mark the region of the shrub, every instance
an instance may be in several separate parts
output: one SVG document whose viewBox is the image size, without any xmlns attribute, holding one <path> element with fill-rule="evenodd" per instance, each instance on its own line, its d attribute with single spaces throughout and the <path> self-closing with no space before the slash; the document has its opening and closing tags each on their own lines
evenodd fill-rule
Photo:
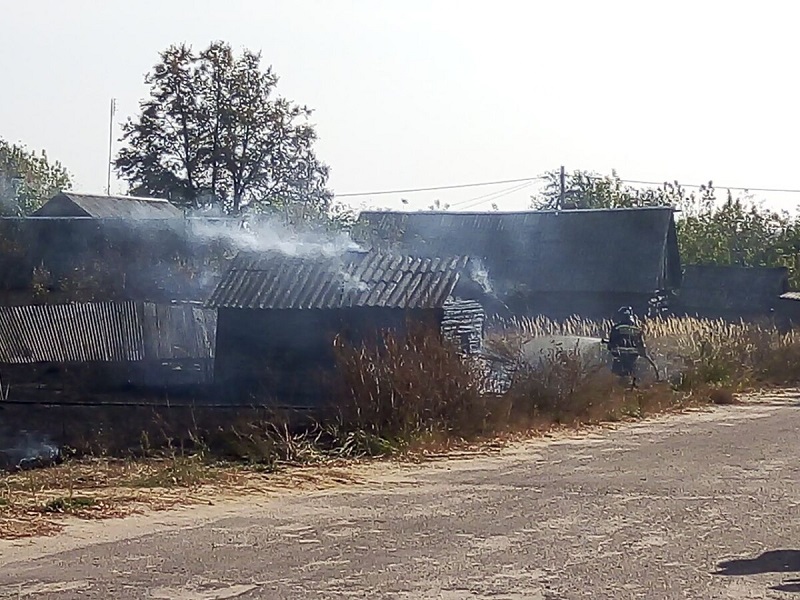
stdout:
<svg viewBox="0 0 800 600">
<path fill-rule="evenodd" d="M 338 337 L 335 342 L 335 355 L 339 374 L 338 417 L 341 428 L 350 431 L 363 431 L 400 446 L 424 434 L 439 430 L 453 436 L 473 436 L 482 432 L 487 417 L 485 404 L 481 396 L 480 376 L 475 366 L 461 356 L 454 346 L 443 340 L 435 329 L 413 325 L 406 335 L 391 331 L 384 331 L 376 345 L 351 346 Z"/>
</svg>

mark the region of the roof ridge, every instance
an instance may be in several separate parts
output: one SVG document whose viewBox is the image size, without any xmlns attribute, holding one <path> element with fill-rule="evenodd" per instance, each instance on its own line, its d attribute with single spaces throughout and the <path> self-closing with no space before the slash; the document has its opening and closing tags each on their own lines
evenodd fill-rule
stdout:
<svg viewBox="0 0 800 600">
<path fill-rule="evenodd" d="M 61 194 L 68 196 L 73 196 L 97 198 L 105 198 L 123 200 L 130 200 L 172 204 L 170 201 L 164 198 L 156 198 L 136 196 L 120 195 L 98 194 L 82 192 L 64 191 Z"/>
<path fill-rule="evenodd" d="M 609 212 L 661 211 L 669 211 L 676 212 L 677 208 L 670 206 L 643 206 L 641 207 L 621 207 L 574 209 L 558 209 L 507 211 L 484 211 L 430 210 L 411 211 L 395 210 L 363 210 L 358 214 L 397 215 L 426 215 L 449 216 L 497 216 L 543 214 L 579 214 Z"/>
</svg>

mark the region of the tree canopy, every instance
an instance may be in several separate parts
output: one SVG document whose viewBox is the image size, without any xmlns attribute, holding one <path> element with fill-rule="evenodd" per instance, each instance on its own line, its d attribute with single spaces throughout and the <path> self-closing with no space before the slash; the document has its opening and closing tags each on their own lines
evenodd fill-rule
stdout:
<svg viewBox="0 0 800 600">
<path fill-rule="evenodd" d="M 276 95 L 277 78 L 271 67 L 262 69 L 260 54 L 247 50 L 237 57 L 227 43 L 215 42 L 199 52 L 184 44 L 170 46 L 160 54 L 160 60 L 145 78 L 151 94 L 140 103 L 141 113 L 124 124 L 122 140 L 125 144 L 115 160 L 116 172 L 130 183 L 132 194 L 166 198 L 178 205 L 190 208 L 213 208 L 233 214 L 249 211 L 280 210 L 305 217 L 326 212 L 333 196 L 327 188 L 328 167 L 317 158 L 314 147 L 317 136 L 314 127 L 308 121 L 312 110 Z"/>
<path fill-rule="evenodd" d="M 614 170 L 610 176 L 587 171 L 578 170 L 565 174 L 564 197 L 563 209 L 624 208 L 652 206 L 678 206 L 698 195 L 689 193 L 676 182 L 668 182 L 656 187 L 638 187 L 626 184 Z M 547 172 L 544 176 L 546 183 L 542 193 L 532 198 L 532 208 L 542 210 L 559 208 L 560 198 L 560 172 L 555 170 Z M 699 189 L 699 196 L 704 197 L 709 189 L 713 191 L 713 183 Z"/>
<path fill-rule="evenodd" d="M 637 186 L 626 184 L 615 171 L 608 177 L 584 171 L 574 171 L 565 178 L 564 209 L 574 209 L 644 207 L 649 206 L 673 206 L 676 210 L 676 224 L 682 263 L 687 264 L 707 264 L 774 267 L 783 266 L 789 268 L 791 282 L 794 288 L 800 285 L 800 216 L 767 209 L 747 192 L 735 198 L 729 190 L 721 198 L 711 182 L 690 192 L 676 182 L 655 186 Z M 532 199 L 532 208 L 549 209 L 558 207 L 560 196 L 560 176 L 558 170 L 546 173 L 546 185 L 542 193 Z"/>
<path fill-rule="evenodd" d="M 30 151 L 24 145 L 11 144 L 0 137 L 0 215 L 5 216 L 25 216 L 36 210 L 52 196 L 71 187 L 71 176 L 59 161 L 51 162 L 45 151 L 38 152 Z"/>
</svg>

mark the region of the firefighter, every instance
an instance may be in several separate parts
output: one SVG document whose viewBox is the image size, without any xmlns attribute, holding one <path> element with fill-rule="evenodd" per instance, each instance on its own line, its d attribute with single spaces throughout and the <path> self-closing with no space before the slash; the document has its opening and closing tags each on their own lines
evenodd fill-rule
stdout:
<svg viewBox="0 0 800 600">
<path fill-rule="evenodd" d="M 612 355 L 612 372 L 622 378 L 630 378 L 632 385 L 636 386 L 635 371 L 637 360 L 640 356 L 647 358 L 642 329 L 636 324 L 631 307 L 625 306 L 619 309 L 606 342 L 609 350 Z"/>
</svg>

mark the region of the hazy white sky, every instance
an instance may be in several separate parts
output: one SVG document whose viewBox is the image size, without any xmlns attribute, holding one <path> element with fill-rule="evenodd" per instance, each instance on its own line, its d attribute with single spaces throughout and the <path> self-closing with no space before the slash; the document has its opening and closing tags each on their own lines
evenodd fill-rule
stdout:
<svg viewBox="0 0 800 600">
<path fill-rule="evenodd" d="M 319 156 L 332 167 L 331 186 L 338 193 L 433 186 L 534 176 L 559 166 L 608 172 L 615 167 L 625 179 L 702 183 L 711 179 L 722 185 L 800 189 L 798 93 L 798 11 L 790 1 L 735 2 L 550 1 L 384 0 L 169 0 L 2 0 L 0 8 L 0 137 L 46 151 L 72 170 L 78 191 L 105 190 L 110 97 L 117 97 L 117 122 L 134 113 L 146 92 L 142 76 L 156 63 L 158 52 L 172 43 L 185 42 L 201 47 L 216 39 L 260 51 L 280 76 L 279 92 L 315 109 Z M 488 209 L 491 198 L 481 204 L 481 196 L 513 187 L 505 186 L 353 199 L 356 204 L 399 208 L 401 195 L 417 208 L 435 199 Z M 502 210 L 525 208 L 532 189 L 523 189 L 495 200 Z M 800 196 L 758 194 L 777 206 L 793 210 Z M 124 184 L 115 181 L 111 191 L 125 192 Z"/>
</svg>

